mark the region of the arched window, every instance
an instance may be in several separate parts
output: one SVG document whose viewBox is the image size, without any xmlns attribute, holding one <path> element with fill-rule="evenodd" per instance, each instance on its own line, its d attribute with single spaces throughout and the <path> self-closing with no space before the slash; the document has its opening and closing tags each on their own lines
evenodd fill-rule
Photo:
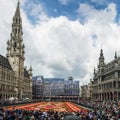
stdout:
<svg viewBox="0 0 120 120">
<path fill-rule="evenodd" d="M 15 34 L 17 34 L 17 28 L 15 28 Z"/>
<path fill-rule="evenodd" d="M 114 81 L 113 84 L 114 87 L 116 87 L 116 81 Z"/>
<path fill-rule="evenodd" d="M 19 23 L 21 23 L 21 19 L 19 19 Z"/>
<path fill-rule="evenodd" d="M 17 44 L 18 43 L 14 42 L 14 53 L 16 50 Z"/>
<path fill-rule="evenodd" d="M 18 29 L 18 34 L 20 34 L 20 29 Z"/>
<path fill-rule="evenodd" d="M 16 19 L 16 24 L 17 22 L 17 17 Z"/>
</svg>

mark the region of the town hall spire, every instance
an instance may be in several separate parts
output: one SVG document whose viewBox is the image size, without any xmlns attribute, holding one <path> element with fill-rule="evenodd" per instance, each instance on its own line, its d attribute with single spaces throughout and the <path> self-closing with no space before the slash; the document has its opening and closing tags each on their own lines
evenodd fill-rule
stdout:
<svg viewBox="0 0 120 120">
<path fill-rule="evenodd" d="M 16 16 L 20 17 L 20 1 L 18 0 L 17 6 L 16 10 L 15 15 Z"/>
<path fill-rule="evenodd" d="M 7 45 L 7 53 L 6 55 L 14 71 L 18 73 L 19 74 L 21 74 L 23 70 L 24 64 L 24 52 L 25 54 L 24 50 L 25 46 L 24 47 L 23 41 L 22 34 L 23 36 L 22 25 L 22 19 L 20 13 L 20 2 L 18 1 L 15 13 L 13 19 L 12 26 L 12 30 L 10 36 L 10 40 L 8 40 Z"/>
</svg>

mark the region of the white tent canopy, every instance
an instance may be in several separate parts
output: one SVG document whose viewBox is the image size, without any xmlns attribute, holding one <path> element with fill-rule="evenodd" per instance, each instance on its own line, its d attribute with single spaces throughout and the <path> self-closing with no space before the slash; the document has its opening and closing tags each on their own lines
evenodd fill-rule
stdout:
<svg viewBox="0 0 120 120">
<path fill-rule="evenodd" d="M 16 99 L 14 97 L 10 97 L 9 100 L 12 101 Z"/>
<path fill-rule="evenodd" d="M 9 99 L 10 101 L 17 100 L 19 99 L 16 97 L 10 97 Z"/>
</svg>

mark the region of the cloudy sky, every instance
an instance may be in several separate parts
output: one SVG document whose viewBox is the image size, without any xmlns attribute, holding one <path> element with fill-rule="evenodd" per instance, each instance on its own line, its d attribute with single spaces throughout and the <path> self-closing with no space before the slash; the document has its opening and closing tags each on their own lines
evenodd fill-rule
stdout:
<svg viewBox="0 0 120 120">
<path fill-rule="evenodd" d="M 105 60 L 106 63 L 114 59 L 114 55 L 115 51 L 120 55 L 120 8 L 119 4 L 120 4 L 118 0 L 21 0 L 21 13 L 23 24 L 23 31 L 24 33 L 23 38 L 25 45 L 25 65 L 28 69 L 31 64 L 33 68 L 33 75 L 42 75 L 46 77 L 59 77 L 67 79 L 70 76 L 77 80 L 80 80 L 81 84 L 85 84 L 89 83 L 90 77 L 91 79 L 93 75 L 93 71 L 94 67 L 97 67 L 100 50 L 102 48 L 104 52 Z M 16 9 L 17 0 L 0 0 L 0 52 L 4 57 L 6 54 L 7 41 L 10 37 L 12 19 Z"/>
</svg>

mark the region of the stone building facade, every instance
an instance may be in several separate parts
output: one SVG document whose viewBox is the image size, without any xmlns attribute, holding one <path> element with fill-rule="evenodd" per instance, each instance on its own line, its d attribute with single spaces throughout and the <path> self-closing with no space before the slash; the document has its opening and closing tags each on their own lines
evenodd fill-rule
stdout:
<svg viewBox="0 0 120 120">
<path fill-rule="evenodd" d="M 44 80 L 43 76 L 37 76 L 36 78 L 36 76 L 32 78 L 32 95 L 33 99 L 36 99 L 41 97 L 41 99 L 44 95 Z"/>
<path fill-rule="evenodd" d="M 0 56 L 0 100 L 5 100 L 11 97 L 16 97 L 20 99 L 24 97 L 30 98 L 31 100 L 32 96 L 32 69 L 31 65 L 28 71 L 26 68 L 25 66 L 24 68 L 24 60 L 25 60 L 24 56 L 25 52 L 24 50 L 25 46 L 24 47 L 23 41 L 22 34 L 23 36 L 22 27 L 22 19 L 20 13 L 20 3 L 18 2 L 14 17 L 13 16 L 12 29 L 10 36 L 10 38 L 7 42 L 7 51 L 6 58 L 1 55 Z"/>
<path fill-rule="evenodd" d="M 86 85 L 82 85 L 81 88 L 81 98 L 89 99 L 91 97 L 90 92 L 90 84 Z"/>
<path fill-rule="evenodd" d="M 61 97 L 70 96 L 74 96 L 79 97 L 80 88 L 79 87 L 79 81 L 67 80 L 66 80 L 63 78 L 45 78 L 42 76 L 34 76 L 33 79 L 33 97 L 34 99 L 38 99 L 48 97 L 54 97 L 63 96 Z"/>
<path fill-rule="evenodd" d="M 80 94 L 80 92 L 79 81 L 67 80 L 64 82 L 64 90 L 65 96 L 79 96 Z"/>
<path fill-rule="evenodd" d="M 97 69 L 94 69 L 94 76 L 92 81 L 91 82 L 91 86 L 92 100 L 97 101 L 114 101 L 118 102 L 120 99 L 120 57 L 117 56 L 117 53 L 115 53 L 114 60 L 113 60 L 110 62 L 106 64 L 104 60 L 103 50 L 101 50 L 99 59 L 99 63 Z"/>
<path fill-rule="evenodd" d="M 64 94 L 64 79 L 62 78 L 44 78 L 44 89 L 43 94 L 46 96 L 50 96 L 48 97 L 55 96 L 63 96 Z"/>
</svg>

